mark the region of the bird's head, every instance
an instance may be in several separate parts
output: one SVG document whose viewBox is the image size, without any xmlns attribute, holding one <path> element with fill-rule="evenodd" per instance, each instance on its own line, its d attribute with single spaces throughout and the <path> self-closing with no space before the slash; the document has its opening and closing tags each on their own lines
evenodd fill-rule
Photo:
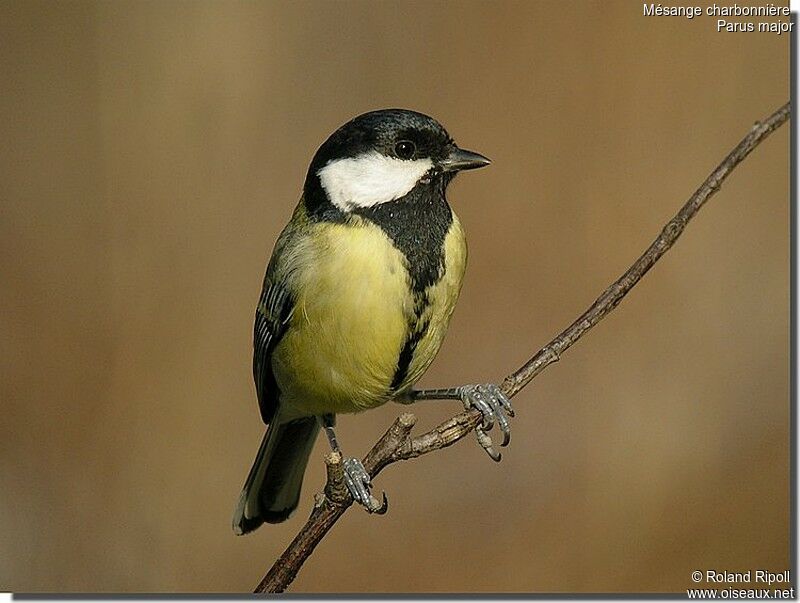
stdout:
<svg viewBox="0 0 800 603">
<path fill-rule="evenodd" d="M 440 124 L 432 118 L 414 111 L 399 109 L 387 109 L 362 114 L 340 127 L 318 149 L 309 168 L 305 184 L 305 195 L 324 194 L 328 202 L 340 211 L 348 213 L 360 208 L 368 208 L 402 199 L 418 186 L 439 187 L 442 191 L 457 172 L 487 166 L 491 160 L 477 153 L 460 149 Z"/>
</svg>

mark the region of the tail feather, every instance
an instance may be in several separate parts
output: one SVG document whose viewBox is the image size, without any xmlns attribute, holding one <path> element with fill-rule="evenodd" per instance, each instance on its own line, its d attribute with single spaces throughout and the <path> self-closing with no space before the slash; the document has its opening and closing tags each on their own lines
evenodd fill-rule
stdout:
<svg viewBox="0 0 800 603">
<path fill-rule="evenodd" d="M 287 519 L 298 505 L 304 472 L 319 429 L 317 418 L 311 417 L 283 421 L 277 415 L 270 424 L 265 435 L 239 498 L 233 519 L 233 528 L 236 534 L 244 534 L 253 531 L 263 523 L 278 523 Z"/>
</svg>

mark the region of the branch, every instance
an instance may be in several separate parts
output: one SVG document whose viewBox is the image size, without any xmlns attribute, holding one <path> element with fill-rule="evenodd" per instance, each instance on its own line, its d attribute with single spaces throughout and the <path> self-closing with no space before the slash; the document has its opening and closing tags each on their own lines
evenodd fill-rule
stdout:
<svg viewBox="0 0 800 603">
<path fill-rule="evenodd" d="M 707 200 L 719 190 L 723 181 L 758 145 L 789 118 L 791 106 L 788 102 L 763 122 L 757 122 L 746 136 L 717 167 L 665 227 L 649 247 L 620 278 L 607 288 L 581 316 L 538 352 L 524 365 L 504 379 L 500 389 L 509 397 L 514 396 L 549 365 L 559 360 L 560 356 L 614 309 L 627 294 L 671 247 Z M 283 592 L 293 580 L 302 565 L 317 545 L 353 502 L 342 481 L 341 457 L 332 452 L 326 459 L 328 474 L 325 494 L 318 494 L 310 517 L 287 549 L 275 563 L 255 590 L 256 593 Z M 415 420 L 412 414 L 402 414 L 368 453 L 363 462 L 365 468 L 373 478 L 386 466 L 397 461 L 411 459 L 452 445 L 470 433 L 481 421 L 481 414 L 474 409 L 457 415 L 428 432 L 414 438 L 410 436 Z"/>
</svg>

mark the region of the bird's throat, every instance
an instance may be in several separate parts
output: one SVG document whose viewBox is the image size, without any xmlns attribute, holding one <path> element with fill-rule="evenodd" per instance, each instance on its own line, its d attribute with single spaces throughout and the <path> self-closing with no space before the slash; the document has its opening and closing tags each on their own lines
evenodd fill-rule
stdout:
<svg viewBox="0 0 800 603">
<path fill-rule="evenodd" d="M 421 293 L 440 279 L 444 271 L 445 239 L 453 221 L 452 212 L 444 196 L 444 188 L 440 183 L 432 182 L 428 184 L 420 184 L 400 199 L 373 207 L 356 209 L 353 213 L 373 223 L 382 229 L 394 245 L 406 258 L 406 265 L 414 292 Z"/>
</svg>

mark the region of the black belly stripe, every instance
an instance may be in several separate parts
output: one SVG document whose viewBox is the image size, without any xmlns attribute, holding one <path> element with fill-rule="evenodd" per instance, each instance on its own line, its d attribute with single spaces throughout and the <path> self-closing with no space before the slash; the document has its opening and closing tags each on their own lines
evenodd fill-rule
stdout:
<svg viewBox="0 0 800 603">
<path fill-rule="evenodd" d="M 444 195 L 445 181 L 440 177 L 426 183 L 420 183 L 402 198 L 373 207 L 356 209 L 355 213 L 371 221 L 384 231 L 397 249 L 403 253 L 414 298 L 414 316 L 409 322 L 409 333 L 398 356 L 397 367 L 390 384 L 390 392 L 396 392 L 406 379 L 418 345 L 427 332 L 430 318 L 422 322 L 422 318 L 429 304 L 428 289 L 439 281 L 444 273 L 445 251 L 445 239 L 453 222 L 452 213 Z"/>
<path fill-rule="evenodd" d="M 429 320 L 426 320 L 423 324 L 408 337 L 399 355 L 397 368 L 391 382 L 390 389 L 395 392 L 406 378 L 417 346 L 426 333 L 429 326 Z"/>
</svg>

